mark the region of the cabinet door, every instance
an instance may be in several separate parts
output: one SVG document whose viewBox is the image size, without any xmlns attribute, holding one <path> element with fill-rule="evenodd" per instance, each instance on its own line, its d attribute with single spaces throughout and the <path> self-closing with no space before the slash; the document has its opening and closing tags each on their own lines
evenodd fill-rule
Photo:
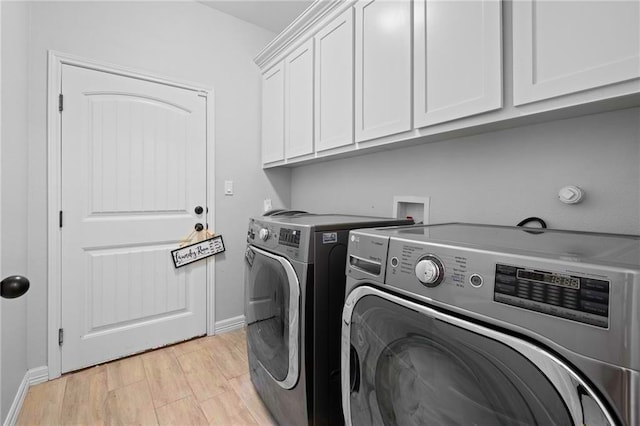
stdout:
<svg viewBox="0 0 640 426">
<path fill-rule="evenodd" d="M 316 44 L 316 59 L 315 122 L 316 150 L 320 151 L 352 144 L 353 140 L 353 64 L 354 56 L 353 33 L 353 8 L 349 9 L 323 29 L 315 36 Z"/>
<path fill-rule="evenodd" d="M 520 0 L 513 3 L 514 104 L 518 105 L 594 88 L 640 77 L 640 1 L 566 1 Z"/>
<path fill-rule="evenodd" d="M 411 2 L 407 0 L 364 0 L 355 4 L 356 18 L 356 48 L 355 105 L 356 127 L 355 131 L 356 141 L 362 141 L 411 130 L 411 67 L 411 41 L 412 37 Z"/>
<path fill-rule="evenodd" d="M 314 70 L 313 63 L 314 58 L 313 51 L 313 39 L 310 39 L 286 58 L 285 79 L 286 96 L 285 101 L 285 125 L 287 129 L 285 139 L 285 154 L 287 159 L 313 153 L 313 74 Z"/>
<path fill-rule="evenodd" d="M 474 0 L 454 1 L 432 0 L 414 0 L 414 7 L 414 101 L 415 127 L 422 127 L 502 108 L 501 4 L 499 0 Z"/>
<path fill-rule="evenodd" d="M 283 63 L 279 63 L 264 74 L 262 84 L 262 154 L 263 164 L 284 160 L 284 68 Z"/>
</svg>

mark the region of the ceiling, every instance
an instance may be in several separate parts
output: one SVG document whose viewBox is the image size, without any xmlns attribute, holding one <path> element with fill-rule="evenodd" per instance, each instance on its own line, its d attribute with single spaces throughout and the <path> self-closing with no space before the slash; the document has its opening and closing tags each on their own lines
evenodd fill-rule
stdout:
<svg viewBox="0 0 640 426">
<path fill-rule="evenodd" d="M 314 2 L 310 0 L 205 0 L 199 2 L 213 8 L 274 32 L 279 33 L 285 28 L 309 6 Z"/>
</svg>

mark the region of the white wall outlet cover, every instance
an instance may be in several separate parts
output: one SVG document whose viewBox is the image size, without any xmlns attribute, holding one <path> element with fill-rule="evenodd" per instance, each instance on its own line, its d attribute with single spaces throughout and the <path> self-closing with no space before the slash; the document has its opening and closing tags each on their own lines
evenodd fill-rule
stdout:
<svg viewBox="0 0 640 426">
<path fill-rule="evenodd" d="M 263 204 L 263 211 L 266 212 L 272 209 L 272 200 L 270 199 L 264 199 Z"/>
<path fill-rule="evenodd" d="M 560 201 L 566 204 L 576 204 L 582 201 L 584 197 L 584 191 L 580 188 L 574 185 L 570 185 L 564 187 L 559 190 L 558 197 Z"/>
</svg>

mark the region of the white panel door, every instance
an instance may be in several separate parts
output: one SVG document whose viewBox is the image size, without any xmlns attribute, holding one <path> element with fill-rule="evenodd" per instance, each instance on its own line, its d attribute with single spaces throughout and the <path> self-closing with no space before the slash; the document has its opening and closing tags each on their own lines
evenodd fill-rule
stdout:
<svg viewBox="0 0 640 426">
<path fill-rule="evenodd" d="M 268 71 L 263 75 L 262 86 L 262 156 L 263 164 L 284 160 L 284 64 L 281 62 Z"/>
<path fill-rule="evenodd" d="M 355 111 L 356 121 L 355 138 L 359 142 L 411 130 L 412 86 L 411 78 L 412 68 L 412 43 L 411 0 L 366 0 L 356 3 L 355 8 L 356 13 L 355 38 L 356 42 L 355 81 Z"/>
<path fill-rule="evenodd" d="M 414 75 L 415 127 L 422 127 L 502 108 L 501 4 L 499 0 L 474 0 L 454 1 L 432 0 L 414 0 L 414 34 L 415 38 Z"/>
<path fill-rule="evenodd" d="M 353 144 L 354 140 L 353 130 L 354 116 L 353 110 L 354 98 L 353 93 L 354 63 L 353 9 L 350 8 L 324 28 L 315 36 L 316 44 L 315 107 L 315 130 L 316 152 Z"/>
<path fill-rule="evenodd" d="M 313 64 L 314 60 L 314 40 L 310 39 L 286 58 L 285 63 L 285 124 L 286 128 L 285 145 L 285 155 L 287 159 L 294 158 L 313 153 L 313 121 L 314 117 L 313 110 L 313 97 L 314 85 L 313 80 L 314 68 Z"/>
<path fill-rule="evenodd" d="M 614 1 L 610 0 L 574 1 L 518 0 L 513 2 L 514 105 L 519 105 L 594 88 L 640 77 L 640 1 Z"/>
<path fill-rule="evenodd" d="M 62 233 L 62 326 L 64 330 L 64 343 L 62 347 L 62 373 L 207 333 L 206 332 L 206 262 L 200 261 L 175 270 L 170 251 L 178 246 L 178 241 L 192 230 L 196 222 L 203 222 L 205 218 L 194 213 L 195 206 L 206 206 L 206 100 L 196 92 L 151 82 L 65 65 L 62 71 L 62 89 L 64 96 L 64 110 L 62 114 L 62 196 L 63 222 Z"/>
</svg>

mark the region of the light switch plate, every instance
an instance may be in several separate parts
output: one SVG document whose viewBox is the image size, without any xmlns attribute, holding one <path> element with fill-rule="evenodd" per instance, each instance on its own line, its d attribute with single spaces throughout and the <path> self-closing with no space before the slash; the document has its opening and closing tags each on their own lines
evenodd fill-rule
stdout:
<svg viewBox="0 0 640 426">
<path fill-rule="evenodd" d="M 233 181 L 228 180 L 230 181 L 224 181 L 224 189 L 225 195 L 232 195 L 234 194 L 233 189 Z"/>
</svg>

